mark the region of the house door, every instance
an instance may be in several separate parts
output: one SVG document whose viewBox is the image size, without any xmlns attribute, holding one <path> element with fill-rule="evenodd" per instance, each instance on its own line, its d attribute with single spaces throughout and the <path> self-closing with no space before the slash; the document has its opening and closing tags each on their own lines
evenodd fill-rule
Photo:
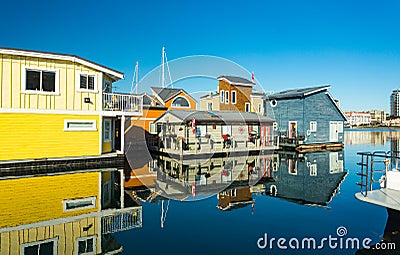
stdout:
<svg viewBox="0 0 400 255">
<path fill-rule="evenodd" d="M 121 149 L 121 136 L 122 138 L 121 131 L 121 119 L 116 119 L 115 121 L 114 138 L 114 149 L 120 151 Z"/>
<path fill-rule="evenodd" d="M 297 136 L 297 122 L 295 121 L 289 121 L 289 138 L 293 138 Z"/>
<path fill-rule="evenodd" d="M 338 130 L 339 132 L 337 122 L 332 121 L 328 124 L 330 124 L 330 133 L 329 138 L 330 136 L 329 141 L 332 142 L 337 142 L 338 140 Z"/>
</svg>

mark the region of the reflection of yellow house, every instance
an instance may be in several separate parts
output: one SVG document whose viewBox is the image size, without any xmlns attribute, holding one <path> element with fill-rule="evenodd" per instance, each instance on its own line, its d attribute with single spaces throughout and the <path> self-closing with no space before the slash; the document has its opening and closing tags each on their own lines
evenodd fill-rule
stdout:
<svg viewBox="0 0 400 255">
<path fill-rule="evenodd" d="M 87 172 L 79 173 L 37 177 L 30 177 L 1 180 L 0 185 L 2 192 L 0 199 L 0 254 L 100 254 L 109 248 L 107 242 L 116 243 L 110 239 L 106 240 L 104 234 L 114 232 L 110 227 L 115 225 L 121 211 L 127 215 L 139 226 L 141 225 L 141 208 L 111 209 L 111 197 L 113 185 L 106 185 L 112 181 L 111 172 Z"/>
<path fill-rule="evenodd" d="M 142 114 L 142 96 L 118 94 L 112 92 L 112 83 L 124 78 L 123 73 L 114 70 L 73 55 L 0 48 L 0 160 L 27 159 L 98 155 L 123 148 L 123 133 L 119 132 L 123 127 L 125 116 L 136 116 Z"/>
</svg>

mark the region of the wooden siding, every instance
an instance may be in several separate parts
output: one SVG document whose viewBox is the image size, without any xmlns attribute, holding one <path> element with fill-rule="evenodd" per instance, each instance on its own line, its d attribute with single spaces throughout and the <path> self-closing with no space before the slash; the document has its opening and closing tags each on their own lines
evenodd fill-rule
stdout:
<svg viewBox="0 0 400 255">
<path fill-rule="evenodd" d="M 273 113 L 278 123 L 279 131 L 284 131 L 288 132 L 289 121 L 297 121 L 297 135 L 304 135 L 308 139 L 303 143 L 307 144 L 318 143 L 326 143 L 330 141 L 329 135 L 330 130 L 329 123 L 331 121 L 344 121 L 342 116 L 328 96 L 324 93 L 316 93 L 318 94 L 311 95 L 305 98 L 285 99 L 277 100 L 277 106 L 269 109 L 273 109 Z M 317 121 L 317 132 L 311 132 L 309 136 L 306 131 L 310 129 L 310 121 Z M 339 133 L 339 142 L 343 142 L 344 138 L 343 133 Z M 271 116 L 271 112 L 266 115 Z"/>
<path fill-rule="evenodd" d="M 252 92 L 252 87 L 242 86 L 235 86 L 223 80 L 219 80 L 218 91 L 219 95 L 220 94 L 221 90 L 228 91 L 229 91 L 229 100 L 228 104 L 225 103 L 226 101 L 225 94 L 224 97 L 224 104 L 223 102 L 222 104 L 219 97 L 219 108 L 221 111 L 226 110 L 242 111 L 243 113 L 245 110 L 245 103 L 251 103 L 251 99 L 250 96 Z M 236 91 L 237 95 L 236 96 L 236 104 L 232 104 L 232 91 Z"/>
<path fill-rule="evenodd" d="M 97 212 L 99 207 L 99 201 L 98 197 L 99 191 L 99 172 L 90 172 L 88 173 L 80 173 L 64 175 L 12 179 L 0 181 L 0 189 L 3 193 L 0 197 L 0 228 L 10 227 L 43 221 L 80 215 L 86 213 Z M 63 206 L 63 200 L 83 198 L 96 197 L 96 204 L 95 208 L 74 210 L 65 212 Z"/>
<path fill-rule="evenodd" d="M 23 159 L 46 158 L 80 156 L 99 155 L 99 115 L 93 115 L 44 114 L 19 113 L 2 113 L 0 116 L 0 160 Z M 64 131 L 64 124 L 65 120 L 92 120 L 96 121 L 96 131 Z"/>
<path fill-rule="evenodd" d="M 32 228 L 23 229 L 0 233 L 0 255 L 20 255 L 20 248 L 22 244 L 40 241 L 43 241 L 54 238 L 58 238 L 57 245 L 57 254 L 64 255 L 77 254 L 77 248 L 78 250 L 76 239 L 82 237 L 95 236 L 96 246 L 96 254 L 101 253 L 101 247 L 99 223 L 100 219 L 97 217 L 88 217 L 82 219 L 70 222 Z M 91 226 L 87 231 L 83 231 L 83 228 Z"/>
<path fill-rule="evenodd" d="M 101 100 L 100 93 L 103 87 L 103 73 L 80 64 L 64 60 L 55 60 L 36 57 L 29 57 L 0 54 L 0 108 L 13 109 L 69 110 L 82 111 L 99 111 L 99 100 Z M 33 92 L 23 92 L 22 87 L 24 83 L 25 68 L 40 69 L 48 69 L 58 71 L 58 84 L 55 84 L 59 91 L 59 94 L 40 94 Z M 80 72 L 95 74 L 97 83 L 97 91 L 89 92 L 81 92 L 77 90 L 78 84 L 77 83 Z M 90 98 L 91 103 L 85 103 L 83 98 Z"/>
</svg>

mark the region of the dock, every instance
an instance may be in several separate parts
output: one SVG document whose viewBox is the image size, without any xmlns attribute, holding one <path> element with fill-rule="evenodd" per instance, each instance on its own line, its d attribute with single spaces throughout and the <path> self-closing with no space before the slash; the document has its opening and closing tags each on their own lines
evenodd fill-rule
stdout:
<svg viewBox="0 0 400 255">
<path fill-rule="evenodd" d="M 48 158 L 32 160 L 4 161 L 0 163 L 0 178 L 4 178 L 26 176 L 32 175 L 33 176 L 46 175 L 60 173 L 87 171 L 98 171 L 99 169 L 108 170 L 115 170 L 123 168 L 125 164 L 125 156 L 117 153 L 108 153 L 98 156 L 77 157 L 63 158 Z"/>
<path fill-rule="evenodd" d="M 361 201 L 381 206 L 399 211 L 400 211 L 400 190 L 389 189 L 387 188 L 381 188 L 383 189 L 369 191 L 367 196 L 365 196 L 361 193 L 357 193 L 356 192 L 355 197 Z"/>
</svg>

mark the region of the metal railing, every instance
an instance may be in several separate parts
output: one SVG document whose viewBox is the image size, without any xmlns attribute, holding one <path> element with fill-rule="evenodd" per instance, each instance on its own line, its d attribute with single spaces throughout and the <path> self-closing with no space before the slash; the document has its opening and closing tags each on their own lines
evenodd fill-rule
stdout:
<svg viewBox="0 0 400 255">
<path fill-rule="evenodd" d="M 374 188 L 374 184 L 380 182 L 379 179 L 388 169 L 392 165 L 394 164 L 393 160 L 398 160 L 397 153 L 392 152 L 388 151 L 389 152 L 383 151 L 377 151 L 373 152 L 359 152 L 356 154 L 361 156 L 361 161 L 356 164 L 361 166 L 361 171 L 356 174 L 360 176 L 360 181 L 356 184 L 360 186 L 360 192 L 365 198 L 368 194 L 368 191 L 372 191 Z M 379 174 L 379 177 L 376 175 Z"/>
<path fill-rule="evenodd" d="M 142 207 L 130 208 L 123 209 L 111 210 L 103 216 L 101 220 L 102 224 L 102 228 L 103 234 L 113 233 L 143 226 L 142 225 Z"/>
<path fill-rule="evenodd" d="M 108 111 L 113 111 L 134 112 L 140 114 L 142 113 L 143 107 L 143 96 L 141 95 L 119 94 L 121 93 L 103 93 L 103 110 Z"/>
</svg>

